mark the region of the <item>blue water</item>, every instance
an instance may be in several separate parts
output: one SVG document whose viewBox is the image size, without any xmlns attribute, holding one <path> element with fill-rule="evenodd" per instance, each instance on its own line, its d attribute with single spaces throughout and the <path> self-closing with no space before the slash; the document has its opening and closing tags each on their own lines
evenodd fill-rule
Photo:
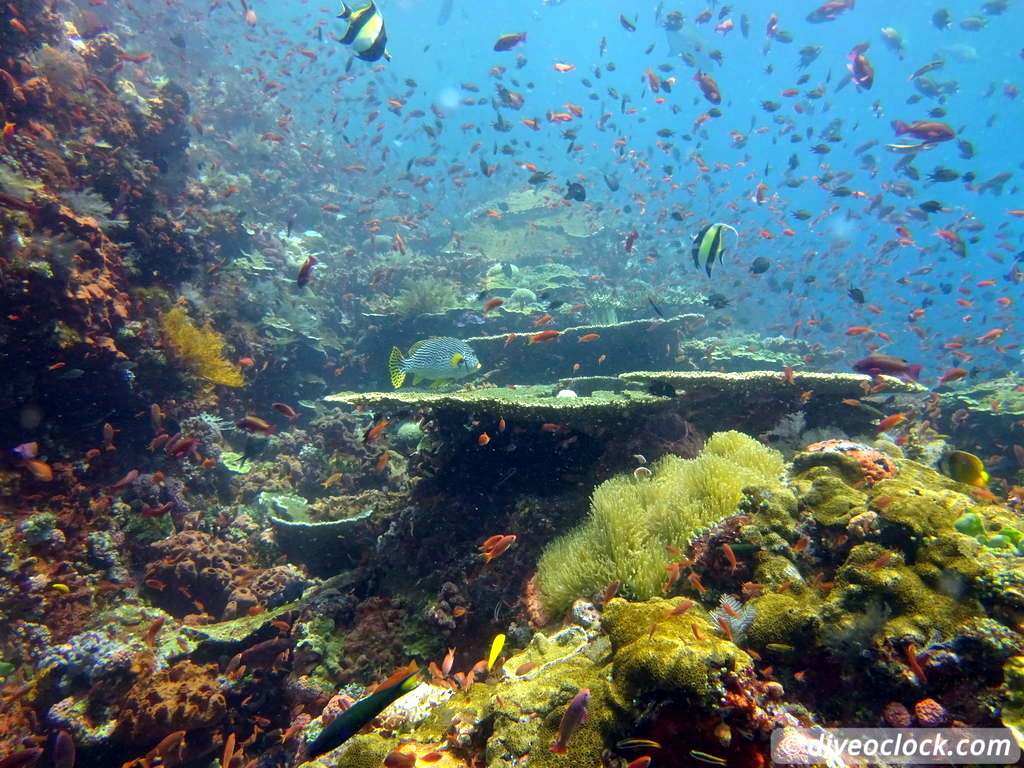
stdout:
<svg viewBox="0 0 1024 768">
<path fill-rule="evenodd" d="M 997 350 L 1015 341 L 1021 286 L 1008 280 L 1024 224 L 1006 211 L 1024 206 L 1018 194 L 1021 159 L 1015 139 L 1021 104 L 1013 88 L 1022 84 L 1020 41 L 1012 32 L 1024 19 L 1019 2 L 1000 15 L 984 15 L 975 3 L 886 3 L 863 0 L 831 22 L 813 25 L 804 20 L 814 3 L 735 3 L 724 17 L 736 24 L 728 33 L 716 33 L 721 3 L 707 24 L 694 23 L 702 6 L 685 6 L 685 47 L 718 83 L 723 97 L 720 114 L 693 131 L 694 120 L 713 106 L 701 97 L 692 68 L 672 54 L 654 4 L 570 0 L 549 6 L 540 2 L 478 3 L 455 0 L 448 23 L 438 26 L 441 2 L 383 2 L 392 61 L 348 63 L 351 52 L 328 37 L 344 32 L 334 8 L 308 3 L 252 3 L 259 22 L 250 29 L 238 8 L 189 3 L 157 11 L 173 29 L 186 19 L 189 42 L 183 75 L 195 78 L 197 65 L 244 106 L 258 134 L 287 118 L 287 138 L 278 151 L 289 168 L 311 159 L 298 143 L 315 136 L 319 169 L 294 182 L 290 207 L 331 202 L 328 183 L 365 197 L 388 198 L 403 215 L 420 217 L 420 231 L 434 234 L 466 226 L 465 213 L 526 184 L 525 162 L 551 172 L 556 184 L 579 175 L 602 221 L 624 236 L 635 227 L 641 235 L 631 254 L 613 237 L 602 246 L 612 252 L 585 254 L 575 264 L 584 272 L 610 256 L 627 263 L 629 272 L 657 286 L 679 283 L 728 296 L 740 328 L 796 336 L 845 350 L 850 361 L 868 352 L 868 345 L 924 363 L 926 380 L 957 364 L 983 376 L 1019 368 L 1019 349 Z M 916 156 L 917 182 L 893 168 L 904 156 L 886 150 L 885 143 L 914 143 L 913 137 L 896 137 L 890 122 L 929 120 L 928 111 L 941 106 L 958 137 L 974 146 L 974 158 L 962 159 L 956 141 L 944 142 Z M 725 221 L 740 230 L 741 240 L 710 280 L 689 261 L 689 238 L 707 221 Z M 1014 174 L 1001 196 L 979 193 L 965 182 L 930 183 L 927 175 L 938 166 L 976 174 L 974 185 L 1006 170 Z M 937 58 L 946 64 L 927 76 L 957 85 L 955 94 L 907 104 L 917 93 L 910 74 Z M 501 109 L 512 131 L 497 133 L 493 106 L 461 103 L 463 98 L 491 100 L 498 82 L 526 97 L 522 110 Z M 850 49 L 864 41 L 875 72 L 874 86 L 865 92 L 844 81 Z M 410 159 L 437 156 L 436 165 L 411 168 L 432 178 L 417 188 L 404 175 Z M 842 184 L 858 196 L 835 197 L 821 179 L 826 172 L 851 174 Z M 525 32 L 528 41 L 505 53 L 491 50 L 499 34 Z M 831 121 L 839 121 L 838 135 L 825 156 L 810 151 Z M 676 79 L 670 93 L 653 94 L 646 85 L 647 70 Z M 548 123 L 547 111 L 565 112 L 567 102 L 584 108 L 584 116 L 567 123 Z M 947 210 L 914 220 L 906 210 L 926 200 L 939 200 Z M 966 242 L 966 258 L 959 258 L 935 232 L 953 230 Z M 291 214 L 280 199 L 264 201 L 260 213 L 283 222 Z M 771 13 L 794 40 L 786 44 L 765 35 Z M 433 141 L 420 128 L 434 121 L 431 105 L 443 110 L 443 129 Z M 802 46 L 821 45 L 820 56 L 805 70 L 797 68 Z M 198 98 L 199 116 L 210 125 L 230 123 Z M 883 40 L 882 27 L 893 27 L 902 38 L 902 57 Z M 868 171 L 853 150 L 870 141 L 876 168 Z M 746 267 L 758 255 L 772 260 L 768 274 L 752 276 Z M 911 243 L 880 254 L 902 224 Z M 941 6 L 950 10 L 951 28 L 939 31 L 931 17 Z M 890 337 L 843 335 L 852 325 L 868 325 Z M 568 154 L 561 131 L 576 128 L 579 150 Z M 867 305 L 859 307 L 845 295 L 851 284 L 864 290 Z M 960 21 L 973 15 L 987 22 L 979 31 L 962 30 Z M 621 188 L 613 194 L 601 180 L 602 172 L 620 176 Z M 1004 330 L 995 344 L 974 341 L 992 328 Z M 953 357 L 943 343 L 962 342 L 967 357 Z M 499 167 L 489 179 L 479 173 L 480 158 Z M 493 154 L 494 147 L 516 141 L 516 155 Z M 285 87 L 270 99 L 262 90 L 270 79 Z M 907 317 L 927 296 L 925 314 L 911 323 Z M 357 176 L 336 170 L 353 163 L 368 166 Z M 751 201 L 758 183 L 766 184 L 764 205 Z M 893 182 L 910 185 L 906 198 L 890 191 Z M 388 97 L 403 101 L 398 115 L 386 110 Z M 802 95 L 820 85 L 826 94 L 815 101 Z M 636 32 L 624 30 L 619 14 L 636 21 Z M 538 118 L 539 132 L 519 123 L 522 118 Z M 760 106 L 767 99 L 782 104 L 773 114 Z M 672 209 L 686 214 L 683 223 L 665 218 Z M 790 215 L 801 208 L 813 214 L 807 222 Z M 749 17 L 749 38 L 740 33 L 742 15 Z M 571 72 L 556 72 L 554 63 L 575 65 Z M 786 178 L 804 180 L 799 188 L 783 186 Z M 787 88 L 799 88 L 796 99 L 779 95 Z M 675 131 L 667 140 L 654 132 L 665 127 Z M 800 162 L 793 172 L 786 168 L 791 154 Z M 674 5 L 660 5 L 662 22 Z M 223 168 L 255 174 L 260 168 Z M 349 219 L 354 239 L 361 224 Z M 507 67 L 500 80 L 489 70 Z M 876 209 L 895 206 L 883 219 Z M 720 50 L 721 65 L 708 55 Z"/>
</svg>

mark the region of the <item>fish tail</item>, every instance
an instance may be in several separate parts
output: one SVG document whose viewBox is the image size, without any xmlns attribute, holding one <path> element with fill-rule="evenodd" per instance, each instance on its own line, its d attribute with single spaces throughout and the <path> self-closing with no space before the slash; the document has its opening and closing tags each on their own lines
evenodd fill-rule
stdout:
<svg viewBox="0 0 1024 768">
<path fill-rule="evenodd" d="M 388 363 L 388 369 L 391 382 L 394 388 L 397 389 L 403 385 L 406 374 L 401 368 L 402 358 L 402 354 L 399 348 L 393 347 L 389 356 Z"/>
<path fill-rule="evenodd" d="M 549 747 L 549 751 L 558 754 L 565 754 L 567 750 L 565 746 L 558 744 L 554 744 Z"/>
<path fill-rule="evenodd" d="M 897 136 L 903 135 L 908 132 L 908 125 L 902 121 L 896 120 L 892 122 L 892 126 L 895 131 Z"/>
<path fill-rule="evenodd" d="M 918 379 L 923 366 L 922 364 L 918 363 L 908 366 L 906 373 L 910 377 L 915 381 Z"/>
</svg>

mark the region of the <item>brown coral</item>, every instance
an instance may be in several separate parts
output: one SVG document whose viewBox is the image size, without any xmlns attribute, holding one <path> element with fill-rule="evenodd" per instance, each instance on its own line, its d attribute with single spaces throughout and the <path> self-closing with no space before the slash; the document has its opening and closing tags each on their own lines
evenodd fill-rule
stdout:
<svg viewBox="0 0 1024 768">
<path fill-rule="evenodd" d="M 216 664 L 200 666 L 188 661 L 182 661 L 170 668 L 148 675 L 142 675 L 125 697 L 117 715 L 117 737 L 136 744 L 150 744 L 173 732 L 213 727 L 225 717 L 227 710 L 226 698 L 217 683 L 218 668 Z"/>
<path fill-rule="evenodd" d="M 304 576 L 292 566 L 276 566 L 267 570 L 249 567 L 253 555 L 243 546 L 221 540 L 209 534 L 197 531 L 184 531 L 152 544 L 157 559 L 146 570 L 146 583 L 154 592 L 154 600 L 167 610 L 180 615 L 196 610 L 208 613 L 220 619 L 235 618 L 275 600 L 281 602 L 300 593 L 306 582 Z"/>
</svg>

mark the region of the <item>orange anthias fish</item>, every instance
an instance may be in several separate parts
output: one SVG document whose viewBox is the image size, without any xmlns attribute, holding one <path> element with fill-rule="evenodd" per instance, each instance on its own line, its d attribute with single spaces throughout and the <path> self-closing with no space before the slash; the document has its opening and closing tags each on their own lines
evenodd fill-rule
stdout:
<svg viewBox="0 0 1024 768">
<path fill-rule="evenodd" d="M 559 331 L 555 330 L 548 330 L 532 335 L 529 338 L 528 345 L 539 343 L 548 342 L 558 338 L 561 335 Z"/>
<path fill-rule="evenodd" d="M 294 420 L 298 418 L 300 414 L 294 410 L 291 406 L 285 403 L 276 402 L 272 403 L 272 407 L 290 420 Z"/>
<path fill-rule="evenodd" d="M 364 432 L 363 440 L 364 444 L 371 442 L 379 436 L 390 423 L 389 419 L 380 419 L 380 420 Z"/>
<path fill-rule="evenodd" d="M 549 747 L 550 751 L 559 754 L 565 754 L 567 750 L 567 743 L 573 734 L 585 719 L 590 693 L 589 689 L 583 687 L 572 700 L 564 713 L 557 732 L 555 743 Z"/>
<path fill-rule="evenodd" d="M 721 94 L 717 83 L 714 78 L 698 70 L 697 74 L 692 78 L 698 85 L 706 100 L 716 105 L 721 103 Z"/>
<path fill-rule="evenodd" d="M 53 480 L 53 472 L 51 467 L 46 463 L 37 459 L 31 458 L 23 461 L 22 466 L 37 480 L 44 482 L 49 482 Z"/>
<path fill-rule="evenodd" d="M 879 432 L 886 431 L 904 422 L 907 418 L 907 414 L 900 412 L 902 413 L 893 414 L 881 420 L 878 425 L 877 428 Z"/>
<path fill-rule="evenodd" d="M 505 535 L 499 534 L 489 538 L 477 548 L 481 551 L 486 563 L 506 552 L 517 539 L 516 535 L 509 534 Z"/>
<path fill-rule="evenodd" d="M 968 371 L 966 369 L 957 367 L 947 370 L 940 378 L 937 385 L 941 385 L 949 382 L 961 380 L 968 375 Z"/>
<path fill-rule="evenodd" d="M 300 269 L 296 279 L 296 286 L 301 289 L 308 285 L 312 276 L 312 269 L 318 262 L 314 255 L 309 254 Z"/>
<path fill-rule="evenodd" d="M 245 431 L 256 434 L 267 435 L 273 434 L 276 428 L 275 426 L 260 418 L 252 415 L 248 415 L 236 421 L 236 427 Z"/>
<path fill-rule="evenodd" d="M 525 43 L 527 39 L 527 32 L 504 34 L 500 36 L 495 43 L 493 49 L 496 51 L 506 51 L 510 50 L 521 43 Z"/>
</svg>

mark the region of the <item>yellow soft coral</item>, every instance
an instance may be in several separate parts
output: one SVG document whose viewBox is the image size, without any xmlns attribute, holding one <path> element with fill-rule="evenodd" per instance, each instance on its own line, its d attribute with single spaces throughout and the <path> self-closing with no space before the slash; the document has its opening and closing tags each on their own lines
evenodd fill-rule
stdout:
<svg viewBox="0 0 1024 768">
<path fill-rule="evenodd" d="M 164 314 L 161 319 L 161 327 L 166 343 L 176 358 L 198 377 L 214 384 L 233 387 L 243 386 L 244 379 L 240 368 L 226 359 L 223 354 L 224 339 L 208 324 L 199 329 L 193 325 L 182 308 L 175 307 Z"/>
</svg>

